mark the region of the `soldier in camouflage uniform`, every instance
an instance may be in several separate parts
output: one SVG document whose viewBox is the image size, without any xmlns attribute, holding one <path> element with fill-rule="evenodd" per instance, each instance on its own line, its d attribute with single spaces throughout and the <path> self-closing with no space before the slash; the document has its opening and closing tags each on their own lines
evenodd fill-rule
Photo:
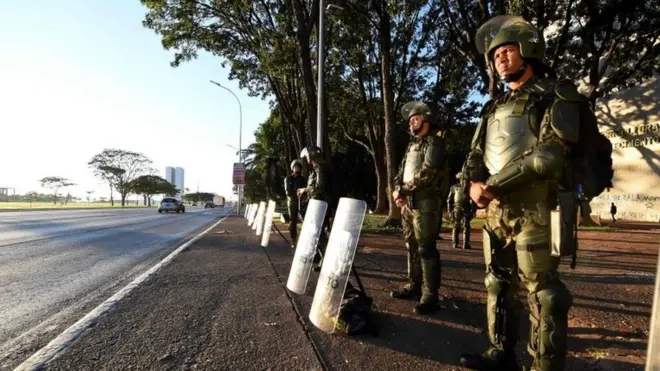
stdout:
<svg viewBox="0 0 660 371">
<path fill-rule="evenodd" d="M 315 257 L 314 261 L 318 265 L 314 267 L 314 271 L 319 271 L 322 264 L 322 254 L 324 254 L 328 239 L 328 234 L 331 227 L 330 222 L 330 218 L 332 214 L 332 206 L 328 196 L 328 172 L 325 159 L 319 147 L 315 146 L 311 146 L 304 148 L 301 152 L 300 157 L 308 163 L 308 173 L 307 186 L 296 191 L 299 198 L 306 200 L 313 199 L 328 202 L 328 208 L 325 215 L 324 224 L 319 238 L 317 255 Z"/>
<path fill-rule="evenodd" d="M 460 172 L 455 177 L 460 181 L 451 187 L 447 200 L 448 211 L 454 224 L 452 232 L 452 244 L 454 248 L 459 248 L 459 235 L 462 228 L 463 231 L 463 249 L 471 249 L 470 239 L 471 225 L 471 220 L 474 215 L 474 205 L 465 193 L 465 188 L 460 180 L 462 175 Z"/>
<path fill-rule="evenodd" d="M 534 359 L 531 370 L 555 371 L 563 370 L 567 351 L 567 333 L 568 313 L 572 303 L 572 295 L 560 279 L 557 270 L 559 259 L 551 250 L 550 211 L 573 200 L 572 186 L 567 178 L 568 157 L 573 143 L 577 143 L 580 121 L 578 104 L 583 101 L 573 84 L 558 80 L 552 70 L 543 63 L 545 47 L 542 33 L 519 16 L 498 16 L 485 23 L 476 34 L 477 49 L 486 55 L 491 73 L 497 73 L 508 86 L 509 90 L 486 104 L 482 112 L 482 119 L 475 132 L 466 164 L 466 190 L 479 208 L 487 208 L 487 218 L 484 230 L 484 252 L 486 267 L 487 317 L 490 346 L 483 354 L 465 354 L 461 359 L 462 366 L 479 370 L 519 370 L 514 351 L 518 339 L 520 304 L 516 299 L 518 282 L 522 281 L 528 291 L 530 330 L 528 350 Z"/>
<path fill-rule="evenodd" d="M 444 141 L 438 128 L 432 126 L 430 107 L 421 102 L 408 102 L 402 109 L 403 120 L 408 120 L 413 138 L 409 144 L 395 181 L 395 188 L 392 196 L 397 206 L 402 208 L 402 217 L 405 241 L 408 252 L 408 285 L 391 292 L 391 297 L 398 298 L 422 297 L 414 309 L 417 314 L 426 314 L 438 310 L 438 292 L 440 284 L 440 259 L 436 244 L 440 214 L 440 198 L 438 194 L 444 160 Z"/>
<path fill-rule="evenodd" d="M 295 244 L 297 240 L 297 227 L 299 212 L 299 202 L 297 190 L 305 187 L 306 181 L 301 174 L 302 168 L 302 163 L 298 158 L 292 161 L 290 166 L 291 170 L 291 174 L 285 178 L 285 191 L 287 198 L 287 205 L 290 218 L 289 223 L 289 230 L 292 241 Z"/>
</svg>

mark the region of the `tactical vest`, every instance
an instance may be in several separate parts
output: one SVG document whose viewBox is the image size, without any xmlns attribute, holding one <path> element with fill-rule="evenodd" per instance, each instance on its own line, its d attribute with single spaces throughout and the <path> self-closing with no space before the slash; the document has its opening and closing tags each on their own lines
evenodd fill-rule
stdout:
<svg viewBox="0 0 660 371">
<path fill-rule="evenodd" d="M 411 144 L 407 153 L 404 167 L 403 178 L 404 183 L 412 181 L 423 165 L 424 159 L 424 154 L 422 150 L 423 141 L 420 140 L 415 143 Z"/>
<path fill-rule="evenodd" d="M 504 103 L 498 104 L 488 118 L 487 127 L 485 137 L 484 162 L 491 175 L 495 175 L 510 162 L 535 146 L 538 140 L 539 124 L 538 106 L 533 98 L 527 93 L 521 92 Z"/>
</svg>

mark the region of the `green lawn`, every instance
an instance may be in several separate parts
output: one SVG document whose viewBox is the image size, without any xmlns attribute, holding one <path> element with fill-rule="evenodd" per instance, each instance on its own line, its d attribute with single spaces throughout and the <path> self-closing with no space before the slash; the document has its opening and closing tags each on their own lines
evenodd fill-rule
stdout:
<svg viewBox="0 0 660 371">
<path fill-rule="evenodd" d="M 31 203 L 27 202 L 0 202 L 0 210 L 18 210 L 41 209 L 82 209 L 105 208 L 121 208 L 121 203 L 116 201 L 114 207 L 109 203 L 92 203 L 88 204 L 83 202 L 77 203 L 69 203 L 65 205 L 61 205 L 60 203 L 55 204 L 51 202 L 35 202 Z M 138 206 L 133 203 L 125 206 L 125 208 L 135 208 L 139 207 L 144 208 L 148 206 Z"/>
</svg>

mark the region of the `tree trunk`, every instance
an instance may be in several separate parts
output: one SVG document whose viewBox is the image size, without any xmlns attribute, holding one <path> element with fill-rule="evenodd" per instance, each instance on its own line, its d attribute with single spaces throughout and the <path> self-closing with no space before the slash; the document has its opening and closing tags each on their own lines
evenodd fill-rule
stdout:
<svg viewBox="0 0 660 371">
<path fill-rule="evenodd" d="M 113 189 L 112 185 L 110 188 L 110 196 L 111 206 L 114 206 L 113 190 Z"/>
<path fill-rule="evenodd" d="M 395 160 L 395 145 L 393 136 L 394 128 L 394 109 L 393 86 L 391 75 L 391 31 L 390 16 L 386 7 L 380 0 L 375 2 L 379 3 L 380 17 L 379 37 L 381 54 L 382 96 L 383 100 L 385 119 L 385 143 L 387 178 L 387 184 L 388 186 L 386 191 L 390 206 L 386 225 L 399 225 L 401 216 L 400 208 L 396 207 L 391 194 L 394 187 L 394 179 L 396 171 Z"/>
<path fill-rule="evenodd" d="M 127 194 L 122 192 L 120 192 L 121 198 L 121 205 L 123 208 L 126 204 L 126 198 Z"/>
<path fill-rule="evenodd" d="M 317 114 L 316 105 L 316 96 L 313 70 L 312 65 L 310 49 L 310 37 L 312 26 L 314 23 L 313 19 L 318 13 L 318 0 L 314 0 L 310 16 L 312 20 L 306 19 L 305 10 L 300 0 L 292 0 L 295 15 L 297 23 L 297 30 L 296 35 L 300 52 L 301 64 L 304 84 L 306 108 L 308 112 L 307 117 L 307 123 L 309 135 L 313 144 L 316 136 L 316 129 L 315 122 Z"/>
<path fill-rule="evenodd" d="M 379 155 L 374 155 L 374 164 L 376 172 L 377 180 L 376 207 L 373 212 L 376 214 L 384 214 L 387 210 L 388 197 L 387 192 L 388 185 L 387 178 L 387 168 L 385 163 L 385 159 Z"/>
</svg>

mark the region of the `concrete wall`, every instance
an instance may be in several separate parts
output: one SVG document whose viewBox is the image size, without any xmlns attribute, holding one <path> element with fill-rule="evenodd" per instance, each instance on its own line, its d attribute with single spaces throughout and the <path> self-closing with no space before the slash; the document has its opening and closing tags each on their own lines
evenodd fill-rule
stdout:
<svg viewBox="0 0 660 371">
<path fill-rule="evenodd" d="M 600 131 L 610 139 L 613 145 L 614 181 L 614 188 L 591 201 L 592 214 L 608 218 L 610 205 L 613 201 L 618 209 L 617 218 L 644 221 L 660 221 L 660 103 L 660 78 L 656 77 L 636 87 L 612 95 L 604 100 L 597 102 L 596 113 L 602 125 Z"/>
</svg>

